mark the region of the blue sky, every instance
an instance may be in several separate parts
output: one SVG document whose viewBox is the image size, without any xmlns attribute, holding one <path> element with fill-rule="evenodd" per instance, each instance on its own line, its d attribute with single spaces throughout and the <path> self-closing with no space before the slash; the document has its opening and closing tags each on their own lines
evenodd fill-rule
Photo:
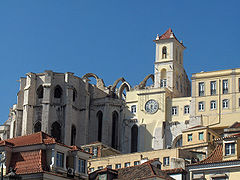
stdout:
<svg viewBox="0 0 240 180">
<path fill-rule="evenodd" d="M 239 62 L 240 58 L 239 51 L 240 33 L 240 1 L 206 0 L 197 1 L 189 0 L 174 0 L 170 1 L 164 0 L 20 0 L 1 0 L 0 5 L 0 40 L 1 80 L 0 122 L 3 123 L 7 118 L 10 107 L 17 102 L 17 94 L 19 87 L 17 80 L 28 72 L 42 72 L 50 69 L 57 72 L 74 72 L 78 77 L 90 72 L 96 73 L 99 77 L 104 79 L 106 85 L 110 85 L 120 77 L 124 77 L 132 86 L 137 84 L 147 75 L 153 72 L 155 49 L 153 40 L 157 33 L 163 34 L 170 26 L 179 40 L 183 40 L 184 44 L 187 48 L 184 55 L 184 66 L 190 78 L 192 73 L 224 69 L 240 68 Z"/>
</svg>

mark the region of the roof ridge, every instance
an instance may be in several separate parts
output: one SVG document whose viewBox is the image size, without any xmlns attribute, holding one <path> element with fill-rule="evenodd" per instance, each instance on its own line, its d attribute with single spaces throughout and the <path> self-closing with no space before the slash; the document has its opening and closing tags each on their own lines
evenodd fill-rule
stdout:
<svg viewBox="0 0 240 180">
<path fill-rule="evenodd" d="M 151 173 L 154 175 L 156 175 L 156 174 L 152 167 L 151 163 L 147 163 L 147 164 L 150 168 L 151 169 Z"/>
</svg>

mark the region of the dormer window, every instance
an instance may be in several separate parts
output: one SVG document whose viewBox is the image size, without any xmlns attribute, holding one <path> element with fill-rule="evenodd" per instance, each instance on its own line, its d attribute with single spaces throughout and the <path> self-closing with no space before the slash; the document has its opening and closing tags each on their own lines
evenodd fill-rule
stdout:
<svg viewBox="0 0 240 180">
<path fill-rule="evenodd" d="M 63 167 L 64 163 L 64 154 L 60 152 L 57 152 L 56 161 L 56 166 L 58 167 L 62 167 L 63 169 L 64 165 Z"/>
<path fill-rule="evenodd" d="M 162 49 L 162 59 L 166 59 L 167 57 L 167 47 L 165 45 Z"/>
<path fill-rule="evenodd" d="M 231 155 L 235 154 L 235 143 L 226 143 L 225 146 L 225 153 L 226 157 L 227 155 Z"/>
</svg>

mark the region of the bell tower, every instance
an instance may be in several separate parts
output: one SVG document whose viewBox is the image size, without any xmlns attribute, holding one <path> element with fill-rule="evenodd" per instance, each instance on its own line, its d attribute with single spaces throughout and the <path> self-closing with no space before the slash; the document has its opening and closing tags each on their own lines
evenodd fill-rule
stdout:
<svg viewBox="0 0 240 180">
<path fill-rule="evenodd" d="M 177 97 L 182 96 L 186 96 L 190 95 L 190 81 L 189 81 L 183 66 L 183 52 L 185 48 L 185 47 L 182 42 L 179 42 L 175 35 L 173 33 L 171 28 L 169 28 L 165 33 L 160 36 L 158 34 L 154 41 L 156 44 L 156 51 L 154 71 L 155 78 L 154 81 L 154 87 L 157 88 L 167 88 L 171 91 L 172 91 L 174 96 Z"/>
</svg>

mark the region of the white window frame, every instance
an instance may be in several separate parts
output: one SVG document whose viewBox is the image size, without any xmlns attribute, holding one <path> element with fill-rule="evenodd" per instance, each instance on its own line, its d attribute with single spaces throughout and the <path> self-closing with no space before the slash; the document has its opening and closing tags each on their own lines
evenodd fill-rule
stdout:
<svg viewBox="0 0 240 180">
<path fill-rule="evenodd" d="M 205 107 L 204 108 L 205 103 L 202 101 L 198 103 L 198 110 L 200 111 L 204 111 Z"/>
<path fill-rule="evenodd" d="M 226 157 L 228 155 L 234 155 L 236 152 L 235 146 L 235 142 L 231 142 L 233 143 L 225 143 L 225 153 Z"/>
<path fill-rule="evenodd" d="M 189 114 L 190 110 L 190 106 L 189 105 L 185 105 L 184 108 L 184 114 Z"/>
<path fill-rule="evenodd" d="M 210 84 L 210 94 L 212 95 L 216 95 L 216 81 L 211 81 Z"/>
<path fill-rule="evenodd" d="M 167 79 L 161 79 L 160 81 L 160 85 L 161 89 L 162 87 L 166 87 L 167 85 Z"/>
<path fill-rule="evenodd" d="M 125 162 L 124 165 L 124 167 L 130 167 L 130 162 Z"/>
<path fill-rule="evenodd" d="M 223 109 L 228 109 L 229 107 L 229 100 L 227 99 L 223 99 L 222 104 Z"/>
<path fill-rule="evenodd" d="M 167 157 L 163 157 L 163 166 L 169 166 L 169 165 L 170 161 L 169 163 L 170 157 L 169 156 Z"/>
<path fill-rule="evenodd" d="M 172 115 L 177 115 L 178 114 L 178 110 L 177 106 L 172 106 Z"/>
<path fill-rule="evenodd" d="M 131 112 L 135 114 L 137 110 L 137 105 L 132 105 L 131 108 Z"/>
<path fill-rule="evenodd" d="M 226 79 L 222 81 L 223 94 L 227 94 L 228 92 L 228 80 Z"/>
<path fill-rule="evenodd" d="M 203 82 L 199 82 L 199 96 L 204 96 L 205 94 L 205 83 Z"/>
<path fill-rule="evenodd" d="M 216 101 L 217 100 L 214 100 L 210 101 L 210 108 L 211 110 L 215 110 L 216 108 L 216 104 L 217 106 Z"/>
<path fill-rule="evenodd" d="M 115 169 L 120 169 L 121 168 L 121 164 L 119 163 L 120 164 L 115 164 Z"/>
</svg>

